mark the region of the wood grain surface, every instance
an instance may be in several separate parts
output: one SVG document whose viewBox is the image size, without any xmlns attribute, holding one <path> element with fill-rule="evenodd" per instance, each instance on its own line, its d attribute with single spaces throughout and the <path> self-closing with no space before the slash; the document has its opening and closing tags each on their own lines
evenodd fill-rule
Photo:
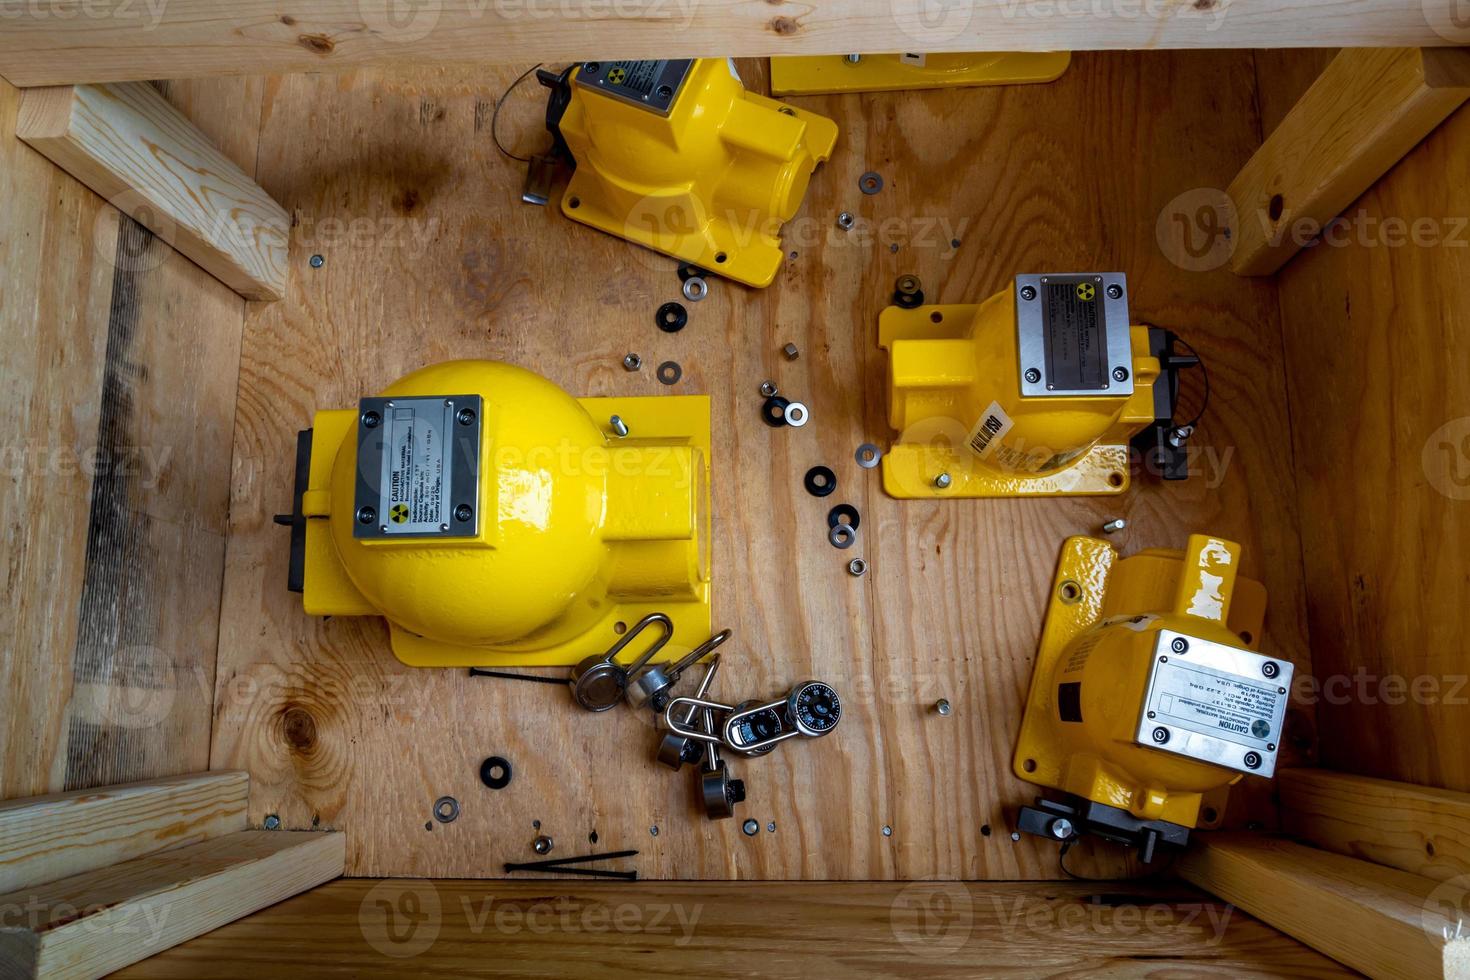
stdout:
<svg viewBox="0 0 1470 980">
<path fill-rule="evenodd" d="M 1036 793 L 1008 768 L 1054 563 L 1063 538 L 1126 516 L 1120 548 L 1180 547 L 1191 530 L 1220 534 L 1245 543 L 1245 573 L 1263 578 L 1271 594 L 1266 650 L 1308 666 L 1279 324 L 1272 284 L 1182 268 L 1165 229 L 1172 200 L 1199 187 L 1223 187 L 1259 144 L 1249 54 L 1082 55 L 1054 86 L 811 98 L 802 103 L 836 118 L 843 134 L 787 235 L 788 264 L 768 290 L 717 282 L 677 336 L 654 329 L 654 308 L 679 294 L 674 262 L 519 202 L 522 169 L 497 154 L 488 131 L 495 99 L 520 69 L 290 76 L 271 80 L 265 93 L 257 181 L 294 214 L 290 288 L 283 303 L 250 308 L 243 346 L 212 764 L 252 773 L 251 819 L 347 830 L 349 875 L 485 876 L 529 854 L 538 823 L 564 853 L 635 846 L 643 875 L 664 878 L 1059 877 L 1056 848 L 1009 837 L 1010 814 Z M 841 691 L 848 715 L 834 736 L 737 765 L 751 796 L 735 820 L 710 824 L 695 806 L 690 778 L 654 767 L 651 720 L 625 710 L 588 716 L 554 688 L 399 666 L 379 619 L 308 619 L 286 587 L 287 536 L 270 518 L 289 509 L 295 438 L 317 409 L 347 407 L 413 368 L 455 357 L 499 358 L 537 370 L 578 396 L 669 391 L 620 364 L 626 352 L 683 363 L 679 393 L 709 393 L 714 404 L 715 622 L 734 631 L 716 691 L 731 698 L 772 694 L 805 677 L 824 677 Z M 888 443 L 876 320 L 901 272 L 919 275 L 932 302 L 979 302 L 1023 270 L 1124 269 L 1136 319 L 1178 328 L 1208 360 L 1214 392 L 1189 483 L 1166 485 L 1141 476 L 1124 500 L 898 502 L 852 460 L 860 442 Z M 543 147 L 542 93 L 527 85 L 502 113 L 502 138 L 522 152 Z M 768 377 L 811 407 L 812 423 L 798 431 L 760 425 L 758 384 Z M 863 512 L 858 547 L 841 553 L 826 544 L 826 510 L 842 500 Z M 478 783 L 479 761 L 495 753 L 513 760 L 514 783 L 497 793 Z M 819 462 L 838 472 L 838 493 L 821 501 L 802 491 L 801 474 Z M 464 812 L 452 825 L 433 823 L 429 806 L 442 794 L 458 797 Z M 1067 859 L 1073 870 L 1121 867 L 1078 850 Z M 882 193 L 863 197 L 856 179 L 869 169 L 885 175 Z M 833 222 L 844 208 L 860 216 L 859 229 L 843 234 Z M 1292 716 L 1293 737 L 1310 747 L 1311 719 Z M 739 63 L 750 84 L 764 88 L 763 64 Z M 1269 811 L 1241 804 L 1230 817 L 1270 820 Z M 871 563 L 862 579 L 845 571 L 854 554 Z M 1248 780 L 1243 798 L 1259 802 L 1261 782 Z M 763 828 L 752 838 L 740 833 L 746 815 Z M 941 696 L 955 707 L 947 718 L 931 710 Z M 789 340 L 803 352 L 792 362 L 779 353 Z"/>
<path fill-rule="evenodd" d="M 325 977 L 397 977 L 406 975 L 635 977 L 660 976 L 807 978 L 814 977 L 1137 976 L 1347 976 L 1342 967 L 1243 913 L 1182 885 L 1148 889 L 1132 885 L 919 882 L 915 883 L 709 883 L 611 884 L 347 879 L 333 882 L 168 951 L 117 975 L 125 977 L 253 977 L 308 974 Z"/>
</svg>

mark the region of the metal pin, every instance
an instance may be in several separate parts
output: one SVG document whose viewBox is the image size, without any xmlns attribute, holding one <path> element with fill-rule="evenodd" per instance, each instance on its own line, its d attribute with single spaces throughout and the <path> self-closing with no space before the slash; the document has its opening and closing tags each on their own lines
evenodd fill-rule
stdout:
<svg viewBox="0 0 1470 980">
<path fill-rule="evenodd" d="M 629 433 L 629 429 L 626 423 L 617 415 L 612 415 L 610 419 L 610 424 L 615 434 L 619 437 L 627 437 Z"/>
<path fill-rule="evenodd" d="M 939 489 L 948 489 L 951 485 L 952 479 L 949 473 L 942 473 L 934 478 L 934 486 Z"/>
<path fill-rule="evenodd" d="M 1102 524 L 1101 529 L 1105 534 L 1112 534 L 1124 530 L 1127 526 L 1126 520 L 1122 518 L 1115 518 L 1107 521 Z"/>
</svg>

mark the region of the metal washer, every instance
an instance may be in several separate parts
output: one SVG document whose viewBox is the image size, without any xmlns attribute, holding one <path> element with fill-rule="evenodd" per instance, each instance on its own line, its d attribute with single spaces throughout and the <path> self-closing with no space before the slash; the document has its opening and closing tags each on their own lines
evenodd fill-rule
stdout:
<svg viewBox="0 0 1470 980">
<path fill-rule="evenodd" d="M 665 361 L 658 366 L 657 373 L 658 380 L 665 385 L 675 385 L 682 379 L 682 369 L 678 362 L 672 361 Z"/>
<path fill-rule="evenodd" d="M 439 798 L 434 802 L 432 812 L 434 819 L 443 824 L 451 823 L 459 817 L 461 809 L 459 801 L 451 796 L 444 796 Z"/>
<path fill-rule="evenodd" d="M 689 302 L 700 302 L 708 293 L 708 284 L 704 278 L 697 276 L 692 276 L 684 280 L 682 287 L 682 293 Z"/>
<path fill-rule="evenodd" d="M 854 454 L 856 462 L 863 468 L 873 468 L 879 465 L 883 453 L 876 445 L 869 443 L 864 443 L 858 447 Z"/>
<path fill-rule="evenodd" d="M 858 186 L 862 193 L 866 195 L 873 195 L 878 193 L 883 189 L 884 183 L 882 176 L 876 172 L 869 171 L 862 174 L 858 180 Z"/>
<path fill-rule="evenodd" d="M 829 529 L 829 542 L 833 547 L 844 550 L 852 547 L 856 541 L 856 531 L 848 524 L 838 524 Z"/>
<path fill-rule="evenodd" d="M 809 411 L 803 402 L 791 401 L 783 409 L 783 417 L 786 423 L 792 427 L 803 427 L 809 419 Z"/>
</svg>

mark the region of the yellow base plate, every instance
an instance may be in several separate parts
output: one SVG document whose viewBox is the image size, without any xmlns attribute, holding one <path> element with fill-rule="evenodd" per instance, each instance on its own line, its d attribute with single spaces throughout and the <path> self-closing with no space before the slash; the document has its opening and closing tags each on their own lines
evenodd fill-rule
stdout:
<svg viewBox="0 0 1470 980">
<path fill-rule="evenodd" d="M 781 57 L 770 58 L 772 94 L 792 95 L 923 89 L 946 87 L 1043 83 L 1055 81 L 1069 66 L 1070 53 L 977 53 L 914 55 L 892 54 L 864 55 L 854 64 L 844 55 Z"/>
<path fill-rule="evenodd" d="M 998 472 L 982 467 L 973 456 L 934 446 L 897 444 L 882 459 L 884 489 L 891 496 L 899 499 L 1114 495 L 1123 493 L 1129 486 L 1129 447 L 1120 445 L 1098 445 L 1063 471 L 1043 476 Z M 942 473 L 950 474 L 950 487 L 940 489 L 935 484 L 935 477 Z"/>
</svg>

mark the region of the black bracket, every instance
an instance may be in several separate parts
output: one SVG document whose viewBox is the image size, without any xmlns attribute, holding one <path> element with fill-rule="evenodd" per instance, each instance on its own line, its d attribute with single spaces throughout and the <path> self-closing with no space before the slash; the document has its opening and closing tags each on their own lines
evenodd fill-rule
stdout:
<svg viewBox="0 0 1470 980">
<path fill-rule="evenodd" d="M 1160 361 L 1161 372 L 1153 387 L 1155 420 L 1151 425 L 1135 435 L 1131 441 L 1132 447 L 1142 456 L 1145 469 L 1158 475 L 1165 480 L 1184 480 L 1188 477 L 1187 432 L 1182 432 L 1176 420 L 1181 371 L 1199 366 L 1199 357 L 1179 350 L 1178 336 L 1172 331 L 1150 326 L 1148 330 L 1150 354 Z"/>
<path fill-rule="evenodd" d="M 1138 847 L 1143 863 L 1151 863 L 1159 845 L 1182 848 L 1188 843 L 1190 828 L 1161 820 L 1142 820 L 1121 809 L 1069 794 L 1064 801 L 1037 798 L 1035 807 L 1026 806 L 1019 809 L 1016 829 L 1022 832 L 1046 838 L 1062 844 L 1072 843 L 1084 834 L 1090 834 L 1128 846 Z"/>
</svg>

